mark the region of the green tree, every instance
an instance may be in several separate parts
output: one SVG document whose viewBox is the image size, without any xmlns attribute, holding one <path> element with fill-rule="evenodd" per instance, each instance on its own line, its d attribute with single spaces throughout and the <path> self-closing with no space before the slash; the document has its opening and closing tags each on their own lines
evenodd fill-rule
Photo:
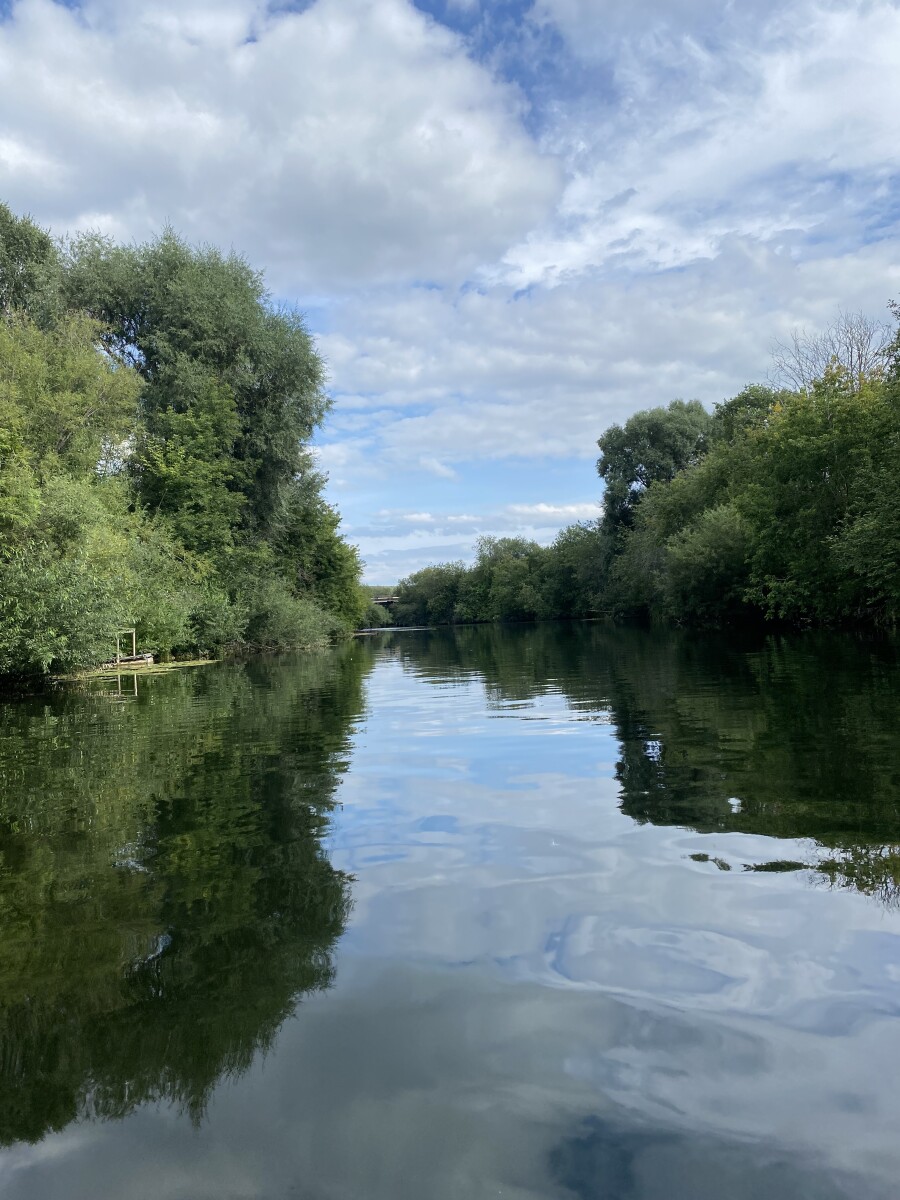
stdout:
<svg viewBox="0 0 900 1200">
<path fill-rule="evenodd" d="M 0 322 L 0 653 L 0 676 L 84 665 L 110 656 L 115 631 L 128 618 L 135 590 L 130 555 L 128 499 L 115 476 L 116 460 L 134 423 L 140 382 L 131 370 L 113 363 L 96 351 L 97 325 L 86 317 L 70 316 L 51 329 L 42 329 L 18 312 Z"/>
<path fill-rule="evenodd" d="M 46 232 L 0 208 L 0 675 L 96 664 L 111 653 L 115 628 L 135 625 L 142 650 L 185 652 L 235 643 L 277 647 L 317 644 L 355 625 L 364 609 L 358 552 L 340 536 L 339 515 L 323 498 L 324 476 L 312 469 L 307 442 L 327 411 L 322 364 L 299 315 L 273 307 L 259 275 L 237 256 L 189 246 L 170 231 L 143 245 L 122 247 L 100 237 L 84 235 L 60 250 Z"/>
<path fill-rule="evenodd" d="M 76 314 L 67 316 L 50 330 L 41 329 L 26 315 L 14 315 L 0 322 L 0 414 L 7 455 L 27 464 L 38 482 L 58 471 L 81 476 L 113 470 L 128 453 L 124 444 L 136 428 L 140 380 L 135 373 L 96 351 L 101 328 L 89 318 Z M 3 456 L 0 471 L 6 470 L 8 458 Z"/>
<path fill-rule="evenodd" d="M 353 629 L 366 605 L 358 584 L 361 566 L 357 551 L 339 535 L 339 514 L 323 499 L 324 477 L 312 468 L 307 442 L 327 412 L 323 365 L 299 314 L 273 306 L 260 277 L 242 258 L 207 247 L 193 248 L 170 231 L 145 245 L 122 247 L 93 236 L 76 239 L 68 248 L 66 285 L 69 302 L 84 307 L 103 323 L 105 347 L 116 360 L 131 363 L 144 381 L 141 399 L 142 428 L 131 463 L 138 501 L 151 513 L 164 514 L 184 547 L 211 560 L 235 611 L 247 612 L 249 637 L 255 645 L 307 644 L 313 629 Z"/>
<path fill-rule="evenodd" d="M 18 217 L 4 204 L 0 202 L 0 312 L 7 315 L 16 311 L 27 311 L 46 320 L 55 308 L 54 300 L 59 280 L 59 257 L 57 247 L 50 234 L 27 217 Z"/>
<path fill-rule="evenodd" d="M 712 443 L 722 440 L 733 442 L 744 436 L 751 430 L 763 427 L 777 408 L 790 400 L 791 393 L 784 389 L 777 389 L 764 385 L 750 384 L 735 396 L 715 405 L 711 430 Z"/>
<path fill-rule="evenodd" d="M 479 558 L 483 557 L 491 574 L 487 609 L 483 618 L 498 620 L 529 620 L 548 615 L 545 604 L 545 571 L 547 551 L 537 543 L 521 538 L 500 538 L 490 543 L 485 539 L 479 549 Z"/>
<path fill-rule="evenodd" d="M 367 605 L 367 597 L 359 582 L 362 566 L 357 548 L 346 541 L 340 532 L 340 514 L 322 495 L 326 477 L 314 469 L 311 456 L 307 455 L 295 477 L 282 493 L 281 506 L 273 522 L 272 542 L 289 579 L 298 591 L 311 593 L 348 631 L 357 625 Z"/>
<path fill-rule="evenodd" d="M 462 561 L 427 567 L 400 581 L 396 590 L 397 599 L 392 615 L 394 623 L 398 625 L 449 624 L 461 618 L 459 612 L 461 588 L 468 573 Z"/>
<path fill-rule="evenodd" d="M 736 615 L 746 608 L 744 597 L 749 570 L 748 562 L 752 541 L 752 531 L 747 521 L 732 502 L 707 509 L 692 523 L 674 535 L 666 542 L 666 601 L 669 612 L 686 619 L 715 623 Z"/>
<path fill-rule="evenodd" d="M 604 523 L 611 531 L 630 526 L 636 505 L 653 482 L 670 482 L 677 473 L 696 463 L 706 451 L 713 419 L 699 401 L 674 400 L 665 408 L 661 407 L 637 413 L 622 425 L 610 426 L 598 441 L 601 452 L 597 467 L 604 484 Z"/>
<path fill-rule="evenodd" d="M 198 458 L 211 448 L 235 460 L 239 474 L 233 482 L 247 502 L 241 509 L 241 523 L 258 533 L 267 531 L 280 503 L 282 490 L 303 465 L 303 446 L 327 413 L 323 365 L 299 314 L 273 307 L 260 276 L 239 255 L 224 255 L 212 247 L 193 248 L 171 230 L 143 245 L 123 247 L 95 236 L 78 237 L 69 247 L 66 289 L 72 306 L 85 309 L 104 324 L 106 348 L 118 359 L 132 363 L 145 381 L 142 403 L 148 436 L 166 436 L 170 411 L 186 411 L 202 396 L 207 409 L 217 401 L 228 413 L 220 422 L 200 421 Z M 147 463 L 140 487 L 150 487 L 151 466 Z M 211 391 L 207 381 L 211 376 L 219 386 Z"/>
<path fill-rule="evenodd" d="M 750 481 L 737 501 L 754 530 L 748 596 L 767 616 L 797 620 L 827 621 L 847 615 L 854 606 L 854 588 L 833 552 L 833 540 L 845 523 L 860 479 L 874 471 L 873 456 L 880 453 L 873 440 L 881 399 L 881 386 L 868 384 L 858 393 L 846 371 L 835 367 L 808 392 L 797 393 L 775 409 L 763 433 L 747 440 Z"/>
<path fill-rule="evenodd" d="M 610 556 L 608 535 L 599 520 L 572 525 L 562 529 L 546 553 L 543 612 L 554 616 L 567 617 L 583 616 L 598 612 L 604 607 L 607 569 Z"/>
</svg>

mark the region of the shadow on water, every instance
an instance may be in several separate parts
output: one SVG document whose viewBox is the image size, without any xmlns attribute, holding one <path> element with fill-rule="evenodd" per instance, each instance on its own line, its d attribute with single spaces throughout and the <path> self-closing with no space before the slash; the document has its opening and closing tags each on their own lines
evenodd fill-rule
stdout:
<svg viewBox="0 0 900 1200">
<path fill-rule="evenodd" d="M 481 676 L 489 704 L 526 703 L 548 693 L 562 693 L 575 718 L 611 725 L 619 743 L 618 777 L 622 812 L 639 823 L 687 827 L 703 833 L 741 833 L 810 841 L 810 853 L 801 862 L 793 854 L 764 864 L 697 855 L 720 869 L 763 871 L 814 870 L 820 882 L 863 892 L 893 906 L 900 903 L 900 657 L 897 641 L 819 634 L 746 638 L 613 628 L 597 623 L 510 628 L 480 627 L 400 634 L 385 644 L 410 672 L 445 686 Z"/>
<path fill-rule="evenodd" d="M 0 749 L 0 1143 L 38 1139 L 80 1117 L 119 1118 L 146 1101 L 166 1101 L 198 1120 L 217 1081 L 244 1072 L 305 994 L 330 986 L 334 945 L 343 932 L 350 905 L 350 877 L 332 867 L 322 845 L 339 778 L 347 763 L 350 733 L 363 708 L 363 681 L 373 661 L 372 648 L 357 644 L 326 654 L 270 663 L 227 664 L 140 679 L 135 692 L 106 685 L 2 706 Z"/>
</svg>

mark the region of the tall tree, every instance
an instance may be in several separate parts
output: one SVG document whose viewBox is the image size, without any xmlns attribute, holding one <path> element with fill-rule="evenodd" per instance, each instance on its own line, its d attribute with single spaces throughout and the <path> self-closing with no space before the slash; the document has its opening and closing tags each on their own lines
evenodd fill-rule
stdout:
<svg viewBox="0 0 900 1200">
<path fill-rule="evenodd" d="M 622 425 L 610 426 L 598 441 L 601 453 L 597 466 L 598 472 L 605 483 L 604 504 L 604 525 L 611 530 L 630 526 L 635 507 L 650 484 L 671 481 L 678 472 L 696 463 L 706 450 L 712 419 L 700 401 L 674 400 L 668 406 L 638 412 Z"/>
<path fill-rule="evenodd" d="M 259 274 L 240 257 L 208 247 L 192 247 L 169 229 L 150 243 L 123 247 L 96 236 L 79 237 L 67 248 L 67 299 L 102 321 L 105 347 L 113 358 L 131 364 L 143 379 L 142 424 L 130 458 L 138 499 L 149 512 L 166 515 L 184 546 L 213 560 L 236 600 L 250 610 L 250 625 L 264 645 L 280 640 L 293 619 L 307 626 L 310 596 L 350 629 L 366 605 L 358 584 L 359 554 L 339 536 L 339 515 L 322 497 L 325 477 L 311 469 L 308 442 L 330 407 L 323 385 L 324 366 L 299 313 L 274 306 Z"/>
<path fill-rule="evenodd" d="M 115 357 L 133 364 L 144 379 L 143 412 L 150 446 L 172 435 L 172 414 L 183 414 L 198 406 L 207 414 L 195 422 L 183 422 L 176 436 L 189 473 L 195 459 L 227 458 L 235 464 L 216 484 L 239 493 L 247 502 L 234 507 L 235 523 L 257 534 L 267 532 L 284 490 L 301 466 L 303 446 L 327 413 L 328 403 L 323 388 L 324 367 L 299 314 L 273 307 L 260 275 L 236 254 L 224 255 L 212 247 L 193 248 L 170 230 L 146 244 L 123 247 L 93 235 L 76 239 L 69 248 L 66 284 L 70 303 L 93 314 L 105 326 L 104 343 Z M 173 462 L 148 453 L 141 458 L 140 489 L 155 504 L 174 505 Z"/>
<path fill-rule="evenodd" d="M 143 245 L 123 247 L 91 234 L 59 247 L 46 231 L 0 204 L 0 676 L 97 664 L 111 654 L 116 628 L 135 625 L 141 648 L 156 652 L 203 650 L 233 642 L 271 647 L 320 644 L 342 627 L 352 627 L 365 604 L 358 585 L 359 554 L 340 537 L 338 514 L 323 499 L 324 476 L 310 469 L 309 439 L 327 411 L 322 363 L 299 314 L 274 307 L 258 274 L 236 255 L 190 246 L 170 231 Z"/>
<path fill-rule="evenodd" d="M 861 311 L 850 313 L 841 311 L 825 330 L 817 332 L 794 328 L 786 342 L 776 341 L 773 349 L 774 379 L 784 387 L 797 391 L 811 390 L 817 380 L 821 380 L 829 369 L 839 368 L 844 371 L 854 389 L 858 391 L 867 383 L 881 379 L 886 372 L 895 331 L 885 322 L 874 320 Z"/>
</svg>

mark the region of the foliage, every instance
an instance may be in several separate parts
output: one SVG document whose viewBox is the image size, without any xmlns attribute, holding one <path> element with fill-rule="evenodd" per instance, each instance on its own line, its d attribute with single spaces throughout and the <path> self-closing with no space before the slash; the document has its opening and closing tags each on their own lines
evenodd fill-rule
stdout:
<svg viewBox="0 0 900 1200">
<path fill-rule="evenodd" d="M 391 627 L 394 623 L 390 610 L 386 606 L 378 604 L 370 600 L 365 610 L 359 620 L 359 629 L 377 629 Z"/>
<path fill-rule="evenodd" d="M 123 247 L 91 234 L 59 248 L 43 230 L 0 205 L 0 676 L 92 665 L 110 656 L 118 627 L 137 627 L 139 648 L 160 653 L 208 651 L 222 645 L 309 646 L 355 626 L 365 607 L 358 552 L 339 535 L 340 515 L 323 499 L 324 476 L 312 469 L 307 442 L 327 411 L 322 363 L 298 314 L 273 307 L 259 275 L 237 256 L 189 246 L 170 231 L 143 245 Z"/>
<path fill-rule="evenodd" d="M 97 352 L 98 324 L 80 314 L 67 315 L 51 330 L 42 330 L 27 316 L 17 314 L 0 323 L 0 447 L 3 453 L 0 472 L 5 473 L 12 462 L 28 468 L 37 484 L 57 473 L 86 476 L 107 470 L 115 463 L 116 451 L 136 428 L 140 379 Z"/>
<path fill-rule="evenodd" d="M 16 311 L 29 311 L 47 318 L 55 307 L 54 300 L 58 282 L 59 256 L 57 248 L 51 236 L 27 217 L 17 218 L 7 206 L 0 202 L 0 314 L 8 315 Z"/>
<path fill-rule="evenodd" d="M 597 442 L 602 453 L 598 461 L 598 472 L 605 482 L 604 507 L 604 523 L 611 531 L 630 524 L 634 509 L 644 492 L 655 482 L 669 483 L 677 473 L 693 465 L 705 451 L 711 427 L 711 418 L 700 402 L 675 400 L 666 408 L 656 408 L 637 413 L 622 426 L 612 425 Z"/>
<path fill-rule="evenodd" d="M 367 596 L 359 583 L 362 565 L 357 548 L 347 543 L 340 534 L 340 513 L 323 498 L 324 477 L 313 469 L 310 458 L 306 455 L 299 473 L 283 490 L 280 508 L 274 519 L 273 544 L 295 589 L 312 594 L 336 618 L 343 629 L 350 630 L 356 627 L 367 605 Z"/>
<path fill-rule="evenodd" d="M 587 615 L 601 610 L 606 570 L 610 557 L 611 538 L 598 520 L 573 525 L 562 529 L 546 552 L 544 590 L 544 612 L 558 617 L 574 617 Z"/>
<path fill-rule="evenodd" d="M 427 567 L 401 583 L 397 615 L 408 622 L 433 624 L 606 614 L 713 626 L 736 620 L 773 620 L 795 624 L 895 624 L 900 616 L 900 363 L 897 338 L 887 350 L 882 328 L 848 317 L 808 350 L 809 361 L 830 346 L 822 374 L 797 391 L 752 384 L 708 414 L 697 402 L 678 402 L 638 414 L 603 434 L 598 469 L 606 485 L 602 520 L 565 529 L 549 548 L 516 539 L 482 539 L 470 568 L 458 563 Z"/>
<path fill-rule="evenodd" d="M 324 645 L 339 629 L 336 619 L 308 596 L 295 594 L 285 580 L 271 576 L 262 580 L 249 594 L 251 615 L 244 637 L 247 643 L 257 649 L 274 650 L 286 649 L 294 646 L 311 647 Z"/>
<path fill-rule="evenodd" d="M 606 537 L 597 522 L 565 528 L 549 548 L 521 538 L 481 538 L 477 544 L 475 561 L 470 568 L 459 562 L 429 566 L 401 581 L 397 588 L 398 601 L 392 613 L 395 625 L 449 624 L 488 621 L 528 621 L 554 616 L 582 616 L 593 612 L 599 603 L 601 579 L 597 564 L 602 561 Z"/>
<path fill-rule="evenodd" d="M 467 570 L 461 562 L 456 562 L 427 567 L 400 581 L 396 590 L 397 600 L 392 615 L 395 625 L 447 624 L 457 619 L 461 585 Z"/>
<path fill-rule="evenodd" d="M 303 445 L 325 416 L 328 404 L 322 388 L 324 369 L 298 314 L 273 308 L 260 276 L 241 257 L 208 247 L 192 248 L 169 229 L 160 237 L 143 245 L 123 247 L 93 235 L 77 238 L 67 249 L 66 293 L 73 306 L 90 312 L 107 329 L 103 341 L 112 355 L 133 365 L 145 382 L 142 403 L 149 436 L 166 435 L 171 412 L 186 412 L 201 396 L 213 411 L 222 406 L 228 419 L 219 422 L 201 421 L 196 434 L 205 450 L 211 445 L 237 462 L 241 475 L 230 482 L 247 501 L 239 522 L 265 533 L 280 503 L 282 490 L 303 464 Z M 143 487 L 153 485 L 153 468 L 145 463 Z M 192 430 L 186 425 L 181 436 L 190 444 Z"/>
</svg>

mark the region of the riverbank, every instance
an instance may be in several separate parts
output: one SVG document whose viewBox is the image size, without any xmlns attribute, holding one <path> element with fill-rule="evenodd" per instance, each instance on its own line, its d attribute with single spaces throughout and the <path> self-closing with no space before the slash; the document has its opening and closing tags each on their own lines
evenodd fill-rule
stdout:
<svg viewBox="0 0 900 1200">
<path fill-rule="evenodd" d="M 75 682 L 94 679 L 115 678 L 120 675 L 145 675 L 166 673 L 173 670 L 202 666 L 221 661 L 221 657 L 208 657 L 173 661 L 164 663 L 148 662 L 134 662 L 115 664 L 105 664 L 101 666 L 63 675 L 49 677 L 61 682 Z"/>
</svg>

